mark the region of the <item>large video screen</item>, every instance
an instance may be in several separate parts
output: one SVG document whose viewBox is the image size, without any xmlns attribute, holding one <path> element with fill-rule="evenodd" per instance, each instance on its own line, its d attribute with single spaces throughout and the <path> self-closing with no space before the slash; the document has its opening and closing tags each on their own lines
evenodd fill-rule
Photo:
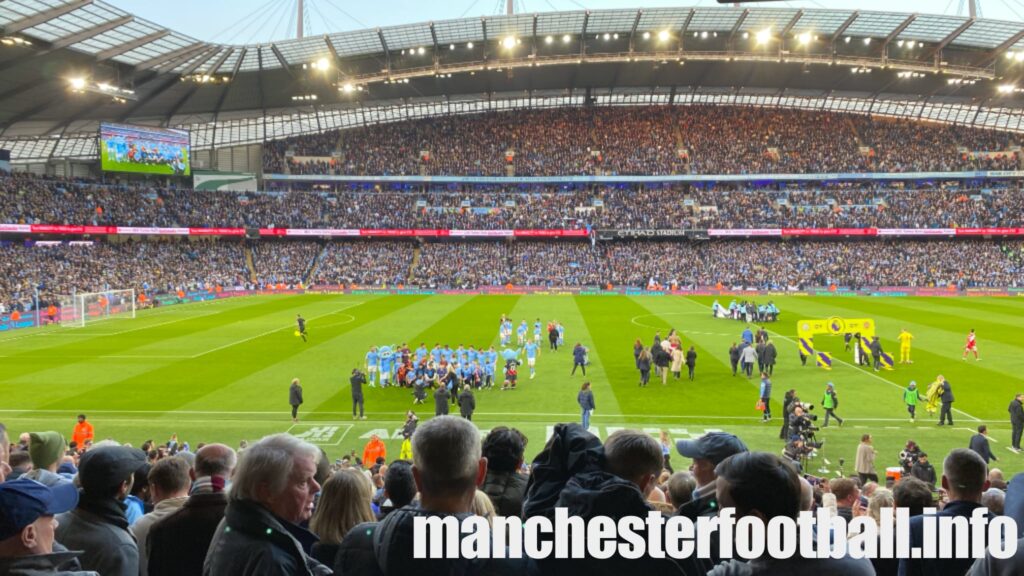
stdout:
<svg viewBox="0 0 1024 576">
<path fill-rule="evenodd" d="M 180 176 L 187 176 L 191 175 L 190 158 L 190 140 L 188 131 L 129 125 L 101 123 L 100 128 L 100 144 L 101 166 L 103 171 L 143 173 Z"/>
</svg>

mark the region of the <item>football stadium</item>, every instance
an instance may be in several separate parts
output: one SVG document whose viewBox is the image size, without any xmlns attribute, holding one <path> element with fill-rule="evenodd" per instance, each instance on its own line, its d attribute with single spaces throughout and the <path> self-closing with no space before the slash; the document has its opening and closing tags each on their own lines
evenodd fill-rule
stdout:
<svg viewBox="0 0 1024 576">
<path fill-rule="evenodd" d="M 4 0 L 0 13 L 0 574 L 428 574 L 1023 574 L 1024 550 L 952 557 L 952 534 L 913 558 L 769 558 L 764 549 L 741 560 L 615 554 L 533 562 L 412 559 L 413 516 L 553 518 L 556 507 L 582 517 L 718 518 L 719 508 L 766 521 L 824 509 L 880 530 L 889 510 L 909 512 L 910 543 L 920 545 L 923 508 L 966 520 L 976 508 L 1023 524 L 987 545 L 1024 536 L 1024 339 L 1024 17 L 1018 0 L 890 3 L 884 11 L 841 2 L 702 2 L 641 8 L 627 3 L 523 2 L 417 7 L 413 17 L 322 0 L 231 2 L 234 36 L 159 24 L 136 3 L 112 0 Z M 202 12 L 201 3 L 180 2 L 177 11 Z"/>
</svg>

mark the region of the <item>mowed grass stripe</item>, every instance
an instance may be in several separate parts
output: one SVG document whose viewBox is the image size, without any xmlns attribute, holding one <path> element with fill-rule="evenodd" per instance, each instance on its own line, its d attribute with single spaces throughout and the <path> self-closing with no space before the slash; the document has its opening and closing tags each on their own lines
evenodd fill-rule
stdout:
<svg viewBox="0 0 1024 576">
<path fill-rule="evenodd" d="M 159 368 L 49 403 L 43 408 L 126 408 L 149 405 L 162 410 L 171 411 L 244 377 L 300 353 L 302 348 L 295 346 L 294 327 L 283 327 L 294 318 L 295 302 L 289 300 L 280 311 L 267 310 L 267 326 L 283 326 L 273 332 L 246 342 L 244 346 L 224 348 L 199 359 L 169 362 Z M 412 304 L 418 297 L 401 298 L 384 298 L 371 300 L 346 310 L 357 319 L 350 323 L 337 325 L 325 330 L 327 337 L 355 329 L 378 316 Z"/>
<path fill-rule="evenodd" d="M 437 343 L 456 349 L 460 344 L 488 347 L 497 333 L 497 326 L 501 311 L 512 307 L 519 297 L 513 296 L 490 297 L 478 296 L 464 297 L 432 296 L 430 302 L 435 305 L 424 307 L 405 316 L 402 323 L 380 334 L 379 340 L 368 341 L 360 350 L 360 367 L 364 368 L 366 363 L 362 359 L 370 346 L 408 344 L 413 351 L 423 342 L 429 350 Z M 433 395 L 428 394 L 427 402 L 420 406 L 413 406 L 412 390 L 395 386 L 382 390 L 378 388 L 365 391 L 366 407 L 371 411 L 398 411 L 412 409 L 425 415 L 434 413 Z M 351 398 L 350 387 L 347 381 L 320 406 L 344 409 L 351 409 Z M 459 304 L 453 308 L 449 305 L 453 301 Z"/>
<path fill-rule="evenodd" d="M 544 295 L 520 299 L 512 315 L 515 325 L 525 318 L 528 323 L 528 337 L 532 338 L 534 333 L 533 324 L 539 318 L 542 326 L 541 330 L 540 353 L 537 359 L 537 377 L 529 381 L 529 370 L 525 364 L 520 370 L 520 387 L 530 403 L 524 407 L 523 412 L 531 412 L 542 406 L 542 411 L 570 414 L 580 411 L 577 399 L 583 381 L 590 381 L 595 395 L 596 414 L 600 415 L 620 413 L 620 408 L 611 386 L 600 352 L 593 344 L 593 339 L 583 316 L 571 296 L 559 295 Z M 573 348 L 576 342 L 581 342 L 590 349 L 586 377 L 578 369 L 575 376 L 571 375 L 573 364 Z M 565 344 L 557 351 L 550 351 L 547 330 L 548 321 L 560 321 L 565 329 Z"/>
<path fill-rule="evenodd" d="M 357 308 L 347 309 L 337 315 L 307 322 L 309 338 L 306 343 L 294 336 L 281 347 L 297 348 L 297 353 L 240 378 L 203 397 L 197 398 L 182 408 L 186 410 L 200 410 L 213 404 L 229 404 L 240 410 L 280 410 L 283 417 L 289 418 L 287 401 L 287 388 L 292 378 L 299 378 L 303 387 L 305 402 L 301 410 L 305 416 L 316 410 L 338 410 L 342 406 L 329 404 L 329 399 L 347 388 L 352 368 L 363 368 L 365 352 L 371 345 L 389 343 L 396 335 L 418 327 L 422 315 L 454 307 L 454 302 L 415 295 L 409 305 L 396 308 L 389 312 L 362 318 L 363 312 Z M 336 333 L 335 327 L 356 322 L 356 318 L 364 321 L 356 329 Z M 250 395 L 249 390 L 267 388 L 269 383 L 274 391 L 267 395 Z"/>
</svg>

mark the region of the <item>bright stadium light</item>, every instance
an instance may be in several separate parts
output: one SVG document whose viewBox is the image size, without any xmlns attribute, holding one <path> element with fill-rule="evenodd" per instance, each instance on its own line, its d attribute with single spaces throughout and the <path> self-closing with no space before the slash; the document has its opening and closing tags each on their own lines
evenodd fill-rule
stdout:
<svg viewBox="0 0 1024 576">
<path fill-rule="evenodd" d="M 549 44 L 548 45 L 552 44 L 554 40 L 553 36 L 549 35 L 545 37 L 545 44 Z"/>
<path fill-rule="evenodd" d="M 516 43 L 516 38 L 513 36 L 506 36 L 502 41 L 502 45 L 507 49 L 511 49 L 515 47 Z"/>
<path fill-rule="evenodd" d="M 83 78 L 77 77 L 69 80 L 70 87 L 74 90 L 83 90 L 86 86 L 86 80 Z"/>
<path fill-rule="evenodd" d="M 608 33 L 606 33 L 603 35 L 603 39 L 606 41 L 610 39 L 611 37 L 612 36 Z"/>
<path fill-rule="evenodd" d="M 708 33 L 705 31 L 700 34 L 701 39 L 705 39 L 708 37 Z"/>
<path fill-rule="evenodd" d="M 668 41 L 670 37 L 670 33 L 666 30 L 663 30 L 658 33 L 658 40 L 662 42 Z"/>
<path fill-rule="evenodd" d="M 330 64 L 327 58 L 319 58 L 315 63 L 315 68 L 322 71 L 325 71 L 329 69 Z"/>
<path fill-rule="evenodd" d="M 565 34 L 564 36 L 563 34 L 562 41 L 564 43 L 568 43 L 571 41 L 571 37 L 569 34 Z"/>
<path fill-rule="evenodd" d="M 466 46 L 467 46 L 468 49 L 473 49 L 474 45 L 474 43 L 472 42 L 468 42 Z"/>
<path fill-rule="evenodd" d="M 813 39 L 813 35 L 809 32 L 805 32 L 798 35 L 797 39 L 800 45 L 806 45 L 810 44 Z"/>
<path fill-rule="evenodd" d="M 749 39 L 749 34 L 748 32 L 744 32 L 742 35 L 742 38 L 746 40 L 747 39 Z"/>
<path fill-rule="evenodd" d="M 649 40 L 651 36 L 650 32 L 644 32 L 642 36 L 644 40 Z"/>
<path fill-rule="evenodd" d="M 342 91 L 346 93 L 350 93 L 354 91 L 355 87 L 350 83 L 345 83 L 341 88 Z"/>
<path fill-rule="evenodd" d="M 755 36 L 756 42 L 759 45 L 768 43 L 771 39 L 771 28 L 767 28 L 756 32 Z"/>
<path fill-rule="evenodd" d="M 851 41 L 851 37 L 847 36 L 844 38 L 844 42 L 847 44 L 849 44 Z"/>
<path fill-rule="evenodd" d="M 420 47 L 417 49 L 417 53 L 420 55 L 426 54 L 425 53 L 425 49 L 424 47 Z"/>
<path fill-rule="evenodd" d="M 865 45 L 870 45 L 871 41 L 871 38 L 865 38 L 864 37 L 863 42 Z"/>
<path fill-rule="evenodd" d="M 1013 84 L 1005 84 L 998 86 L 997 91 L 1004 94 L 1011 93 L 1016 90 L 1016 86 Z"/>
<path fill-rule="evenodd" d="M 1024 61 L 1024 52 L 1018 52 L 1014 55 L 1015 60 L 1019 62 Z"/>
</svg>

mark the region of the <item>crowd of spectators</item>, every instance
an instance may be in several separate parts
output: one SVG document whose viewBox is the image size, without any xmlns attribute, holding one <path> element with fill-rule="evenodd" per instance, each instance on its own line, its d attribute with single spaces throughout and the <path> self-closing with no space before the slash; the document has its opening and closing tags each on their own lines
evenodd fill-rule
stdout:
<svg viewBox="0 0 1024 576">
<path fill-rule="evenodd" d="M 820 111 L 696 105 L 692 106 L 594 107 L 524 110 L 428 118 L 327 132 L 272 142 L 265 146 L 264 171 L 277 173 L 368 175 L 457 175 L 504 176 L 511 172 L 521 176 L 577 175 L 582 174 L 661 175 L 683 173 L 722 174 L 846 172 L 886 172 L 1020 169 L 1015 139 L 1006 133 L 950 125 Z"/>
<path fill-rule="evenodd" d="M 301 191 L 250 193 L 218 192 L 142 187 L 121 188 L 99 184 L 17 177 L 0 177 L 0 224 L 53 224 L 170 227 L 349 228 L 516 229 L 640 228 L 644 229 L 810 227 L 946 228 L 963 227 L 1024 227 L 1024 192 L 1004 186 L 942 187 L 933 185 L 910 189 L 872 184 L 833 184 L 788 187 L 682 186 L 665 187 L 603 186 L 564 189 L 542 186 L 508 190 L 491 188 L 419 192 L 392 190 Z"/>
<path fill-rule="evenodd" d="M 27 310 L 33 307 L 37 289 L 41 303 L 54 303 L 57 296 L 106 290 L 135 289 L 137 293 L 157 294 L 202 289 L 250 286 L 241 243 L 228 241 L 218 242 L 207 241 L 195 242 L 140 242 L 42 245 L 8 242 L 0 242 L 0 308 L 8 310 Z"/>
<path fill-rule="evenodd" d="M 328 243 L 318 261 L 311 284 L 323 285 L 340 284 L 346 285 L 395 286 L 406 283 L 414 252 L 414 245 L 410 242 L 382 240 L 366 240 L 368 241 L 336 242 Z"/>
<path fill-rule="evenodd" d="M 262 241 L 251 244 L 255 282 L 246 263 L 245 246 L 237 241 L 149 242 L 37 245 L 10 242 L 0 243 L 0 310 L 31 310 L 37 288 L 42 302 L 52 302 L 57 295 L 131 288 L 148 295 L 214 288 L 274 288 L 316 285 L 414 286 L 447 289 L 470 289 L 489 286 L 593 286 L 687 288 L 723 286 L 732 289 L 802 290 L 835 286 L 852 289 L 892 286 L 961 290 L 967 288 L 1024 287 L 1024 242 L 979 240 L 808 240 L 616 241 L 593 244 L 588 240 L 556 240 L 404 241 L 371 239 L 329 241 Z"/>
<path fill-rule="evenodd" d="M 385 447 L 331 461 L 324 450 L 288 434 L 274 434 L 235 450 L 225 444 L 201 443 L 193 448 L 173 435 L 167 443 L 144 442 L 141 449 L 111 439 L 95 442 L 92 428 L 70 446 L 58 431 L 24 432 L 16 444 L 0 423 L 0 569 L 4 574 L 137 576 L 205 573 L 244 576 L 283 574 L 329 575 L 472 574 L 545 576 L 572 573 L 616 576 L 630 571 L 681 576 L 783 574 L 978 576 L 1019 573 L 1024 567 L 1024 547 L 1003 546 L 1013 552 L 1009 557 L 855 559 L 850 553 L 815 554 L 801 545 L 799 553 L 774 559 L 767 554 L 743 560 L 721 557 L 723 546 L 736 551 L 735 543 L 719 540 L 721 531 L 702 531 L 688 539 L 701 556 L 682 559 L 653 554 L 665 544 L 629 557 L 617 551 L 598 557 L 591 547 L 572 560 L 495 555 L 466 559 L 468 539 L 481 536 L 455 531 L 464 551 L 461 557 L 415 560 L 413 532 L 417 517 L 453 516 L 459 521 L 476 515 L 492 523 L 495 516 L 554 519 L 560 507 L 583 526 L 599 515 L 616 523 L 633 516 L 641 543 L 667 537 L 653 529 L 677 515 L 694 523 L 713 520 L 729 509 L 732 522 L 747 517 L 769 524 L 773 519 L 826 512 L 847 522 L 871 521 L 882 551 L 895 532 L 882 524 L 904 512 L 909 518 L 910 545 L 922 546 L 925 509 L 938 508 L 938 517 L 964 518 L 954 530 L 967 542 L 977 534 L 965 520 L 979 515 L 990 521 L 1000 516 L 1024 523 L 1024 473 L 1007 480 L 974 449 L 956 448 L 933 459 L 938 465 L 923 479 L 918 469 L 883 482 L 855 474 L 828 479 L 802 474 L 802 462 L 770 452 L 752 451 L 740 437 L 722 430 L 691 439 L 654 438 L 648 431 L 618 429 L 603 441 L 578 424 L 555 424 L 544 447 L 527 462 L 527 436 L 515 428 L 496 425 L 484 436 L 467 418 L 436 416 L 407 430 L 400 457 L 388 460 Z M 674 453 L 690 466 L 670 465 Z M 799 538 L 817 547 L 827 539 Z M 484 549 L 507 544 L 484 540 Z"/>
<path fill-rule="evenodd" d="M 315 260 L 322 250 L 322 245 L 314 241 L 298 241 L 264 242 L 253 243 L 252 256 L 258 282 L 262 285 L 282 285 L 295 286 L 306 283 L 307 278 L 315 264 Z"/>
</svg>

